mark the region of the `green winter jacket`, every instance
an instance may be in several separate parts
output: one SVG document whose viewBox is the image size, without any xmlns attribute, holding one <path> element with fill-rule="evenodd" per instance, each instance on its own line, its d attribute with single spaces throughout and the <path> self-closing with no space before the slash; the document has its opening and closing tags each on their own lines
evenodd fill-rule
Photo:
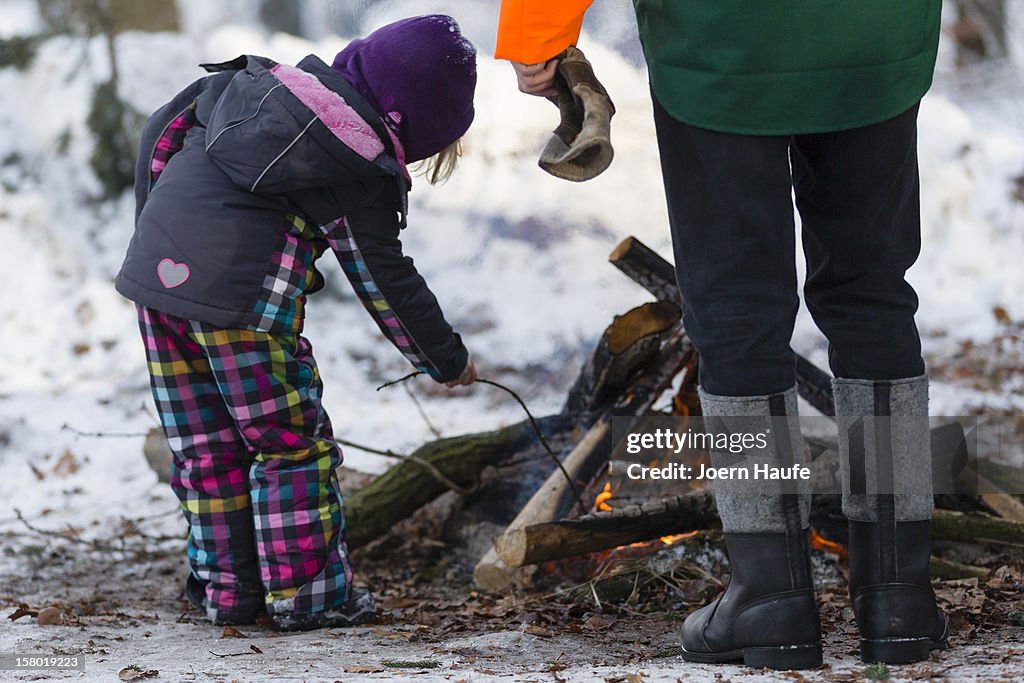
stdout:
<svg viewBox="0 0 1024 683">
<path fill-rule="evenodd" d="M 834 131 L 870 125 L 894 117 L 916 103 L 930 87 L 936 56 L 940 25 L 941 0 L 633 0 L 654 94 L 673 118 L 701 128 L 738 134 L 779 135 Z"/>
</svg>

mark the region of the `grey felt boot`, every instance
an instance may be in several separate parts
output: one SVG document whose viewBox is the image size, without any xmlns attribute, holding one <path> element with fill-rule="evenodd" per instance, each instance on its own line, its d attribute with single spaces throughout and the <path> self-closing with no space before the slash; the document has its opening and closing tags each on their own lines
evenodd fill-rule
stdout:
<svg viewBox="0 0 1024 683">
<path fill-rule="evenodd" d="M 930 649 L 945 648 L 949 631 L 944 615 L 937 607 L 928 572 L 930 549 L 930 520 L 933 507 L 932 470 L 928 416 L 928 377 L 918 377 L 888 381 L 836 379 L 833 384 L 839 433 L 844 512 L 849 519 L 850 593 L 861 638 L 861 658 L 866 662 L 907 663 L 927 659 Z"/>
<path fill-rule="evenodd" d="M 716 479 L 713 488 L 722 523 L 731 569 L 731 579 L 725 591 L 716 601 L 690 614 L 684 622 L 681 635 L 682 657 L 688 661 L 714 663 L 741 661 L 750 666 L 778 669 L 812 668 L 822 664 L 820 621 L 811 578 L 807 534 L 809 507 L 807 481 Z M 756 397 L 727 397 L 701 393 L 701 403 L 707 430 L 713 434 L 764 434 L 766 448 L 749 448 L 741 452 L 712 452 L 712 466 L 716 468 L 756 464 L 783 469 L 809 462 L 797 421 L 796 390 L 792 389 L 782 394 Z"/>
</svg>

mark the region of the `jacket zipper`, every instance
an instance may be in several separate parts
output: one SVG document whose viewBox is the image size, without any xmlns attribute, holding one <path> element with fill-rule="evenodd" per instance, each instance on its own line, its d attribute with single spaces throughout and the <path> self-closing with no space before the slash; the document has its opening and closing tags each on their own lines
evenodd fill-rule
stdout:
<svg viewBox="0 0 1024 683">
<path fill-rule="evenodd" d="M 248 122 L 255 118 L 259 113 L 265 100 L 269 97 L 272 92 L 283 85 L 279 83 L 268 90 L 261 99 L 255 112 L 248 117 L 240 121 L 236 122 L 221 129 L 210 143 L 204 148 L 208 152 L 219 138 L 222 135 L 229 130 Z"/>
<path fill-rule="evenodd" d="M 299 134 L 276 156 L 260 174 L 250 188 L 250 192 L 255 192 L 257 186 L 271 168 L 290 150 L 318 119 L 314 114 L 313 119 L 309 121 Z"/>
</svg>

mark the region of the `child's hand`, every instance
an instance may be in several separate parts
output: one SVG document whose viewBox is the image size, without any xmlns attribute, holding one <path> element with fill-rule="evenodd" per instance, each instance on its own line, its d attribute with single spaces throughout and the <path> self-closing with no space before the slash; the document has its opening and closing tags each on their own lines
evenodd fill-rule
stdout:
<svg viewBox="0 0 1024 683">
<path fill-rule="evenodd" d="M 457 379 L 445 383 L 449 389 L 458 386 L 468 386 L 477 380 L 477 371 L 472 356 L 470 355 L 467 360 L 465 368 Z"/>
<path fill-rule="evenodd" d="M 517 77 L 518 85 L 520 91 L 527 94 L 544 97 L 558 96 L 558 91 L 554 84 L 559 59 L 552 59 L 543 63 L 529 64 L 529 65 L 516 62 L 511 62 Z"/>
</svg>

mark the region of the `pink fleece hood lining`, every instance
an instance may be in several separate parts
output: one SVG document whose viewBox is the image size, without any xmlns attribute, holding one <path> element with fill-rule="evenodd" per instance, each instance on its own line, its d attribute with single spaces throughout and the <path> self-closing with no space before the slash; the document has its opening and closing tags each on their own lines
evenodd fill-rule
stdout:
<svg viewBox="0 0 1024 683">
<path fill-rule="evenodd" d="M 310 110 L 343 143 L 366 160 L 372 161 L 384 151 L 384 145 L 372 128 L 341 96 L 325 86 L 313 75 L 299 68 L 278 63 L 270 69 L 277 79 Z M 396 135 L 385 125 L 392 140 L 398 161 L 407 179 L 411 178 L 406 167 L 404 150 Z"/>
</svg>

